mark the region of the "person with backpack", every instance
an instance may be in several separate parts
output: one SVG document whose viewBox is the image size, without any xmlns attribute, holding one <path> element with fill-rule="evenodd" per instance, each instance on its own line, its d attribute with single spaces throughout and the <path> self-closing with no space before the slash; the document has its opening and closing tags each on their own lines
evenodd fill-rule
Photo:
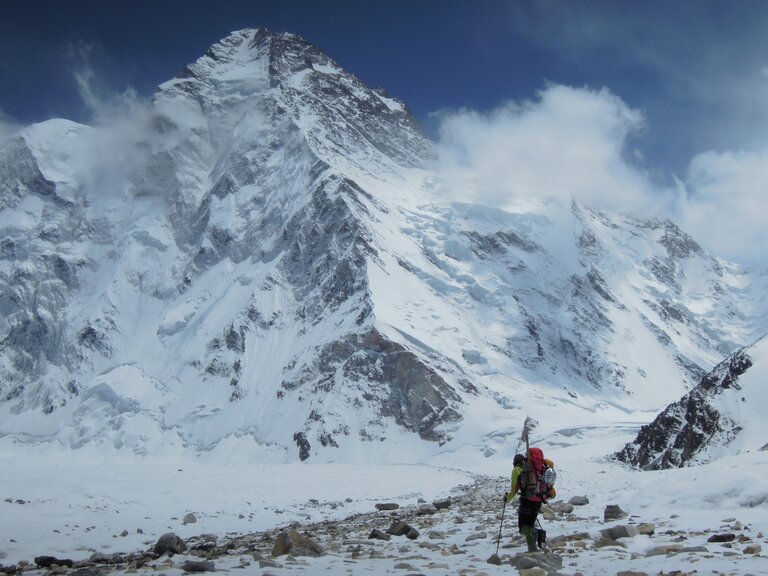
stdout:
<svg viewBox="0 0 768 576">
<path fill-rule="evenodd" d="M 519 492 L 520 496 L 518 515 L 518 525 L 520 533 L 524 535 L 529 552 L 535 552 L 544 547 L 546 532 L 534 527 L 542 504 L 550 497 L 554 497 L 554 466 L 551 460 L 546 461 L 540 448 L 529 448 L 528 457 L 518 454 L 514 457 L 510 491 L 504 494 L 504 505 L 508 504 Z"/>
</svg>

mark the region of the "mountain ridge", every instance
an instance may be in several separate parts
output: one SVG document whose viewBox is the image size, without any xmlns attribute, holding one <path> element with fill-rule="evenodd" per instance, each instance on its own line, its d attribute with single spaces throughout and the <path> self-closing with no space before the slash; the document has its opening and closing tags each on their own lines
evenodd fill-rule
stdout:
<svg viewBox="0 0 768 576">
<path fill-rule="evenodd" d="M 363 85 L 317 48 L 296 36 L 258 29 L 234 32 L 162 86 L 132 132 L 53 121 L 30 129 L 0 151 L 4 206 L 0 302 L 5 310 L 0 343 L 2 435 L 53 438 L 70 448 L 97 441 L 143 453 L 156 444 L 176 444 L 207 452 L 226 438 L 243 438 L 267 460 L 401 458 L 407 445 L 413 457 L 468 442 L 480 450 L 493 451 L 495 433 L 528 412 L 556 407 L 584 415 L 602 404 L 626 411 L 653 410 L 695 384 L 704 372 L 755 332 L 760 305 L 754 277 L 710 255 L 671 221 L 602 213 L 573 202 L 533 201 L 507 212 L 439 200 L 440 185 L 430 167 L 431 146 L 403 104 Z M 125 152 L 118 163 L 107 161 L 98 151 L 112 145 Z"/>
</svg>

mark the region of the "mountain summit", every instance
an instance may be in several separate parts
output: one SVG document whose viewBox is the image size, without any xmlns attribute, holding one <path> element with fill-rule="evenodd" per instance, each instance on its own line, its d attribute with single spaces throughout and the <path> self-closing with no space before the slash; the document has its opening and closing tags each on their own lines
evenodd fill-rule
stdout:
<svg viewBox="0 0 768 576">
<path fill-rule="evenodd" d="M 401 461 L 464 445 L 490 454 L 522 415 L 564 409 L 586 414 L 597 409 L 656 410 L 680 395 L 726 355 L 757 335 L 757 279 L 708 253 L 670 221 L 601 213 L 576 203 L 534 202 L 510 212 L 440 200 L 440 181 L 430 169 L 431 144 L 401 101 L 366 86 L 301 37 L 260 29 L 234 32 L 160 88 L 149 105 L 128 122 L 91 127 L 57 119 L 30 127 L 0 149 L 0 305 L 0 433 L 26 441 L 56 441 L 73 448 L 94 442 L 142 453 L 159 446 L 242 450 L 261 460 Z"/>
</svg>

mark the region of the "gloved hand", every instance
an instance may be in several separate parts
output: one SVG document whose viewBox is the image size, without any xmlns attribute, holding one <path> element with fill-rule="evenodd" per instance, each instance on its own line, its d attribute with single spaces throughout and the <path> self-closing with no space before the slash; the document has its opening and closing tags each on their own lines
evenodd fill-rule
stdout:
<svg viewBox="0 0 768 576">
<path fill-rule="evenodd" d="M 506 491 L 503 496 L 503 502 L 505 505 L 508 501 L 508 494 Z"/>
</svg>

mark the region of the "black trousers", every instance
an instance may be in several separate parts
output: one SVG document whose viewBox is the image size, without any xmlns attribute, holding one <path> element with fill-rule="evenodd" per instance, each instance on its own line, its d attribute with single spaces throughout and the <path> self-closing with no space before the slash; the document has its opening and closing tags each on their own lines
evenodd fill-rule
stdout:
<svg viewBox="0 0 768 576">
<path fill-rule="evenodd" d="M 520 530 L 525 526 L 533 527 L 534 526 L 541 507 L 541 502 L 528 500 L 524 498 L 520 499 L 518 518 L 518 526 Z"/>
</svg>

